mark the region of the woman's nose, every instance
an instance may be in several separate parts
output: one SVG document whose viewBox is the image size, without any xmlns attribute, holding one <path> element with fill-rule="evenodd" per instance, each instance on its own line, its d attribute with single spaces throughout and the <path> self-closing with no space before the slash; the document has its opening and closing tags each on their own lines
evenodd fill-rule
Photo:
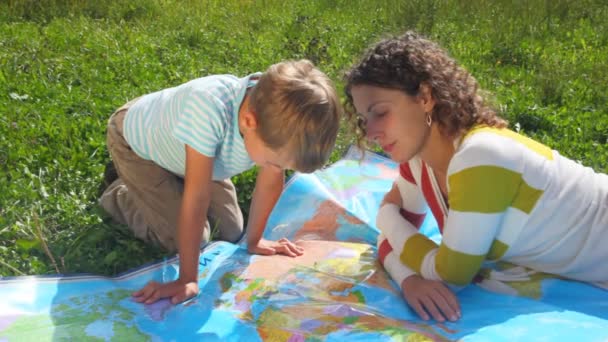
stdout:
<svg viewBox="0 0 608 342">
<path fill-rule="evenodd" d="M 377 135 L 373 135 L 369 133 L 368 133 L 366 137 L 369 142 L 372 143 L 377 143 L 378 141 L 378 137 Z"/>
<path fill-rule="evenodd" d="M 366 138 L 371 142 L 377 143 L 380 139 L 382 134 L 381 131 L 378 126 L 370 122 L 367 122 L 366 129 Z"/>
</svg>

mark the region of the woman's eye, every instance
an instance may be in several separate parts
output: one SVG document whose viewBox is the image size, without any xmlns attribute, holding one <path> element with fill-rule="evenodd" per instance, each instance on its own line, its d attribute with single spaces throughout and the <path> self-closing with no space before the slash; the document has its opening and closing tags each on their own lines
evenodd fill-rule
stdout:
<svg viewBox="0 0 608 342">
<path fill-rule="evenodd" d="M 372 118 L 378 119 L 383 117 L 388 113 L 386 112 L 379 112 L 381 113 L 376 113 L 372 115 L 374 117 Z"/>
</svg>

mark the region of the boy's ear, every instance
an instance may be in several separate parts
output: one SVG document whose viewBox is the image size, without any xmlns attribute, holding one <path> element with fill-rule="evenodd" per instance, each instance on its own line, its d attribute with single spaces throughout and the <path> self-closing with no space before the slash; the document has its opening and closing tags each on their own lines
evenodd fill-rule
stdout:
<svg viewBox="0 0 608 342">
<path fill-rule="evenodd" d="M 257 127 L 257 119 L 254 113 L 250 111 L 247 111 L 242 114 L 243 116 L 243 125 L 245 129 L 256 129 Z"/>
</svg>

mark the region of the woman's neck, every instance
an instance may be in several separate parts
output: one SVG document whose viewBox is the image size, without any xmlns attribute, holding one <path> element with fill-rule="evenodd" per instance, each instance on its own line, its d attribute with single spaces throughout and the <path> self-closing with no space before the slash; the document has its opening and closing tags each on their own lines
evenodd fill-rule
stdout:
<svg viewBox="0 0 608 342">
<path fill-rule="evenodd" d="M 455 147 L 454 142 L 457 137 L 447 136 L 441 133 L 437 125 L 433 125 L 427 145 L 420 154 L 421 159 L 435 171 L 440 176 L 445 178 L 449 164 L 455 152 Z"/>
</svg>

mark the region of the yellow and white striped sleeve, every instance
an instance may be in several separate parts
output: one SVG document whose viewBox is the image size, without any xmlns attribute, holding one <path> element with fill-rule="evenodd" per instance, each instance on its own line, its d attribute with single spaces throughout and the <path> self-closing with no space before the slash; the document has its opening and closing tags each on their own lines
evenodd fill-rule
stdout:
<svg viewBox="0 0 608 342">
<path fill-rule="evenodd" d="M 399 287 L 402 288 L 403 281 L 410 276 L 416 274 L 415 272 L 401 262 L 399 256 L 392 248 L 389 242 L 383 234 L 379 234 L 378 239 L 378 259 L 382 265 Z"/>
<path fill-rule="evenodd" d="M 452 159 L 448 172 L 448 195 L 450 207 L 440 247 L 420 234 L 403 234 L 398 238 L 389 232 L 384 232 L 394 248 L 401 245 L 400 258 L 403 263 L 427 279 L 442 280 L 450 284 L 460 286 L 470 283 L 485 259 L 498 259 L 504 255 L 543 193 L 539 185 L 543 181 L 523 174 L 526 165 L 542 165 L 543 159 L 551 159 L 551 150 L 529 139 L 507 130 L 480 130 L 482 134 L 467 142 Z"/>
</svg>

